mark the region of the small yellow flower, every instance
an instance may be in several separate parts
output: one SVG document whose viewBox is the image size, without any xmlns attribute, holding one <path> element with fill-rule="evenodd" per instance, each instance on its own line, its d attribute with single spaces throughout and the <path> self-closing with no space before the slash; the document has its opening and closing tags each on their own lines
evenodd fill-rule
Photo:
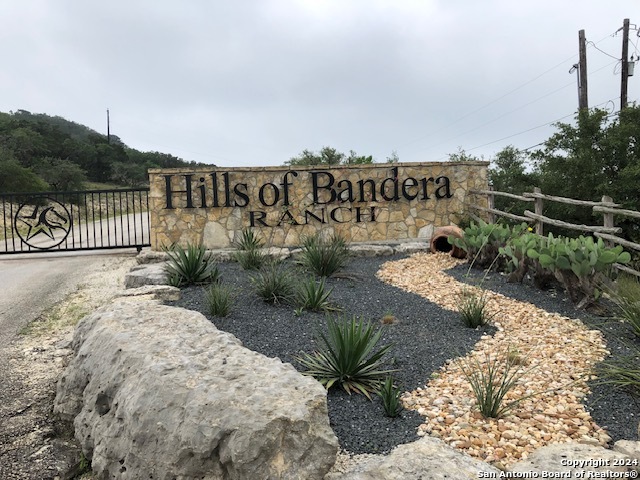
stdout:
<svg viewBox="0 0 640 480">
<path fill-rule="evenodd" d="M 530 233 L 531 231 L 532 233 L 533 229 L 532 227 L 528 227 L 527 229 Z"/>
</svg>

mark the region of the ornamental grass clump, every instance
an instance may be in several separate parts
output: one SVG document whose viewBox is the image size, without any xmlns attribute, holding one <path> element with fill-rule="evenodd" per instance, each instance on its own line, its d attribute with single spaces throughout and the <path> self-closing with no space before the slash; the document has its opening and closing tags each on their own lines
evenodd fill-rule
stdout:
<svg viewBox="0 0 640 480">
<path fill-rule="evenodd" d="M 262 247 L 262 241 L 258 237 L 253 230 L 249 229 L 243 229 L 241 232 L 240 239 L 235 242 L 235 246 L 240 250 L 249 250 L 258 249 Z"/>
<path fill-rule="evenodd" d="M 327 277 L 332 275 L 342 268 L 346 263 L 349 253 L 347 244 L 345 240 L 338 236 L 334 236 L 327 240 L 317 234 L 308 237 L 304 239 L 300 263 L 307 269 L 319 276 L 323 277 Z"/>
<path fill-rule="evenodd" d="M 394 385 L 394 380 L 392 375 L 387 376 L 378 393 L 382 400 L 384 409 L 386 416 L 393 418 L 397 417 L 403 409 L 403 406 L 400 399 L 402 391 Z"/>
<path fill-rule="evenodd" d="M 296 280 L 289 270 L 285 268 L 281 262 L 269 262 L 260 269 L 258 273 L 250 277 L 250 280 L 256 290 L 256 294 L 267 303 L 276 304 L 284 303 L 284 304 L 293 302 L 296 294 Z"/>
<path fill-rule="evenodd" d="M 235 301 L 235 297 L 231 288 L 220 283 L 217 283 L 212 285 L 205 290 L 205 299 L 207 310 L 211 316 L 222 317 L 226 317 L 229 313 Z"/>
<path fill-rule="evenodd" d="M 485 418 L 499 418 L 504 416 L 521 402 L 535 394 L 520 397 L 508 402 L 504 399 L 510 392 L 530 370 L 525 370 L 513 362 L 511 358 L 507 355 L 503 358 L 497 355 L 492 357 L 488 353 L 482 362 L 475 355 L 465 358 L 461 358 L 456 361 L 464 376 L 471 386 L 480 412 Z"/>
<path fill-rule="evenodd" d="M 618 388 L 626 391 L 636 398 L 640 398 L 640 348 L 632 346 L 633 354 L 627 355 L 613 359 L 603 361 L 596 365 L 595 371 L 597 378 L 596 383 Z"/>
<path fill-rule="evenodd" d="M 477 328 L 487 324 L 495 314 L 489 313 L 487 308 L 488 298 L 486 290 L 482 289 L 480 293 L 473 289 L 467 288 L 462 291 L 458 308 L 459 313 L 464 325 L 470 328 Z"/>
<path fill-rule="evenodd" d="M 631 329 L 636 336 L 640 337 L 640 280 L 636 277 L 632 277 L 628 275 L 621 275 L 616 282 L 616 288 L 610 292 L 610 296 L 616 306 L 616 318 L 628 324 Z"/>
<path fill-rule="evenodd" d="M 188 244 L 186 249 L 178 245 L 174 245 L 169 249 L 165 249 L 169 259 L 165 266 L 165 270 L 168 275 L 170 285 L 178 287 L 218 282 L 220 275 L 217 266 L 207 252 L 204 246 L 198 245 Z"/>
<path fill-rule="evenodd" d="M 298 362 L 307 370 L 303 373 L 314 377 L 328 389 L 335 385 L 340 385 L 348 393 L 361 393 L 371 400 L 370 393 L 379 390 L 386 376 L 395 370 L 384 369 L 383 360 L 391 345 L 378 346 L 382 333 L 382 329 L 376 329 L 371 322 L 352 316 L 351 318 L 341 317 L 335 318 L 327 317 L 327 333 L 319 332 L 318 342 L 322 349 L 312 354 L 303 353 L 297 357 Z"/>
</svg>

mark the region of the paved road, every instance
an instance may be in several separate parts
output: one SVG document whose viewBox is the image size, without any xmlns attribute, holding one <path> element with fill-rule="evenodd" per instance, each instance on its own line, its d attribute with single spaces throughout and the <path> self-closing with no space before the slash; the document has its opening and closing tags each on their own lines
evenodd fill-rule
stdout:
<svg viewBox="0 0 640 480">
<path fill-rule="evenodd" d="M 135 248 L 108 252 L 85 252 L 81 254 L 76 252 L 39 254 L 22 254 L 0 257 L 0 361 L 4 349 L 21 329 L 49 308 L 73 291 L 91 269 L 105 261 L 105 255 L 122 254 L 135 254 Z"/>
</svg>

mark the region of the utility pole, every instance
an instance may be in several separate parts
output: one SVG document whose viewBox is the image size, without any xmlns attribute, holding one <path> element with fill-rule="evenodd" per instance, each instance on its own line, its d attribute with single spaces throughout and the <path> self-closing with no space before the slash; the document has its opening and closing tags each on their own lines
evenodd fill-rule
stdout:
<svg viewBox="0 0 640 480">
<path fill-rule="evenodd" d="M 627 107 L 627 92 L 629 68 L 628 55 L 628 51 L 629 23 L 629 19 L 624 19 L 622 30 L 623 31 L 622 38 L 622 58 L 621 81 L 620 110 Z"/>
<path fill-rule="evenodd" d="M 107 143 L 110 144 L 110 124 L 109 113 L 109 109 L 106 110 L 107 116 Z"/>
<path fill-rule="evenodd" d="M 588 109 L 587 71 L 587 65 L 586 44 L 585 31 L 580 29 L 579 34 L 579 61 L 578 74 L 579 76 L 578 81 L 579 103 L 579 110 Z"/>
</svg>

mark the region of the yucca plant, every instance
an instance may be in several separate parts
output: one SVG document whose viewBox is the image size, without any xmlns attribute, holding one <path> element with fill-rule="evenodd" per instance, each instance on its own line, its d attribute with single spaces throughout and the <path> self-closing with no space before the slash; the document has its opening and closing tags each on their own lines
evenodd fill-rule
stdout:
<svg viewBox="0 0 640 480">
<path fill-rule="evenodd" d="M 165 270 L 168 275 L 170 284 L 178 287 L 196 284 L 214 283 L 218 281 L 220 276 L 217 266 L 208 254 L 204 246 L 200 245 L 188 244 L 186 249 L 178 245 L 174 245 L 172 249 L 165 249 L 169 259 L 165 266 Z"/>
<path fill-rule="evenodd" d="M 459 313 L 464 325 L 470 328 L 475 328 L 486 325 L 494 315 L 488 312 L 487 307 L 488 299 L 486 291 L 483 290 L 479 293 L 472 289 L 464 289 L 460 296 L 460 300 L 458 308 Z"/>
<path fill-rule="evenodd" d="M 505 404 L 506 396 L 529 370 L 524 370 L 513 362 L 507 354 L 504 359 L 497 355 L 492 357 L 487 354 L 482 362 L 478 360 L 476 356 L 458 359 L 457 363 L 472 389 L 479 409 L 482 415 L 488 418 L 499 418 L 505 415 L 521 402 L 535 394 L 520 397 Z"/>
<path fill-rule="evenodd" d="M 379 390 L 385 376 L 395 370 L 383 369 L 383 358 L 392 346 L 388 345 L 377 347 L 383 330 L 376 330 L 371 322 L 353 316 L 349 318 L 341 317 L 337 318 L 327 317 L 327 333 L 320 332 L 318 341 L 322 346 L 322 350 L 311 354 L 303 353 L 297 357 L 298 362 L 307 370 L 303 373 L 314 377 L 328 389 L 335 385 L 340 385 L 348 393 L 354 392 L 363 394 L 371 400 L 370 393 Z"/>
<path fill-rule="evenodd" d="M 324 239 L 318 234 L 308 237 L 304 239 L 300 263 L 307 269 L 319 276 L 324 277 L 331 276 L 345 265 L 349 254 L 348 248 L 345 240 L 338 236 L 334 236 L 327 240 Z"/>
<path fill-rule="evenodd" d="M 235 300 L 235 297 L 231 288 L 220 283 L 217 283 L 212 285 L 205 290 L 205 299 L 208 311 L 210 315 L 218 317 L 225 317 L 228 315 Z"/>
<path fill-rule="evenodd" d="M 297 293 L 297 303 L 299 308 L 314 311 L 330 310 L 335 308 L 330 305 L 328 299 L 333 289 L 326 290 L 325 278 L 321 278 L 319 282 L 312 276 L 298 284 Z"/>
<path fill-rule="evenodd" d="M 262 247 L 262 241 L 258 237 L 253 230 L 249 229 L 242 229 L 240 239 L 235 243 L 236 247 L 240 250 L 247 250 L 258 249 Z"/>
<path fill-rule="evenodd" d="M 250 280 L 256 290 L 257 294 L 267 303 L 288 303 L 293 301 L 296 293 L 296 285 L 294 276 L 279 262 L 270 262 L 263 267 L 258 273 L 250 277 Z"/>
<path fill-rule="evenodd" d="M 378 393 L 382 400 L 385 413 L 388 417 L 394 418 L 398 416 L 404 408 L 400 400 L 401 394 L 402 393 L 394 384 L 394 380 L 392 375 L 387 376 Z"/>
<path fill-rule="evenodd" d="M 237 262 L 241 265 L 244 270 L 259 270 L 267 262 L 268 258 L 266 254 L 259 248 L 248 248 L 250 249 L 239 250 L 235 252 L 234 257 Z"/>
</svg>

